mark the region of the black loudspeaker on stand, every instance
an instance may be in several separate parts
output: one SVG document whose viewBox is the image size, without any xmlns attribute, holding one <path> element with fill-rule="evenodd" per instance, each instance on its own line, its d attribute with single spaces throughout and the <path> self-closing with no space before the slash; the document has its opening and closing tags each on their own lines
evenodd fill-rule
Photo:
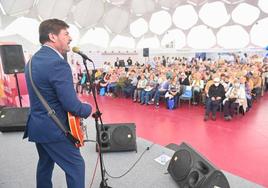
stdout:
<svg viewBox="0 0 268 188">
<path fill-rule="evenodd" d="M 143 57 L 149 57 L 149 48 L 143 48 Z"/>
<path fill-rule="evenodd" d="M 213 165 L 205 158 L 199 154 L 190 146 L 185 143 L 182 143 L 174 154 L 170 162 L 168 167 L 168 171 L 172 177 L 181 188 L 230 188 L 228 181 L 223 173 Z"/>
<path fill-rule="evenodd" d="M 137 153 L 136 136 L 136 127 L 134 123 L 120 123 L 118 124 L 104 124 L 104 130 L 100 130 L 100 147 L 102 152 L 115 152 L 132 151 L 136 151 Z M 96 145 L 96 151 L 98 151 L 98 147 Z"/>
<path fill-rule="evenodd" d="M 23 73 L 24 71 L 25 64 L 25 60 L 22 47 L 21 45 L 0 45 L 0 53 L 3 67 L 5 75 L 6 74 L 14 74 L 16 81 L 16 83 L 18 94 L 20 105 L 21 108 L 22 106 L 21 97 L 17 74 L 19 73 Z"/>
<path fill-rule="evenodd" d="M 20 45 L 0 45 L 0 51 L 2 63 L 5 75 L 6 74 L 24 73 L 25 61 L 22 46 Z"/>
<path fill-rule="evenodd" d="M 9 107 L 1 108 L 0 111 L 0 131 L 4 132 L 17 131 L 23 131 L 25 130 L 28 114 L 29 108 L 22 108 L 21 96 L 20 91 L 17 74 L 19 73 L 23 73 L 24 71 L 25 64 L 25 60 L 22 47 L 21 45 L 0 45 L 0 54 L 4 72 L 6 74 L 14 74 L 15 77 L 18 94 L 20 105 L 21 108 L 13 108 Z"/>
</svg>

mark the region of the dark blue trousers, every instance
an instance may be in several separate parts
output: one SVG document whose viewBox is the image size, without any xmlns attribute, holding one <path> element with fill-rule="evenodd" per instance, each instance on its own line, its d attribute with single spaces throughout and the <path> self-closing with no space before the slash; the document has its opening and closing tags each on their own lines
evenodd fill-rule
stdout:
<svg viewBox="0 0 268 188">
<path fill-rule="evenodd" d="M 65 173 L 68 188 L 85 188 L 85 164 L 79 149 L 77 148 L 66 138 L 66 141 L 49 143 L 36 143 L 36 147 L 39 155 L 39 159 L 38 163 L 36 176 L 37 182 L 37 188 L 52 188 L 52 174 L 55 162 Z"/>
<path fill-rule="evenodd" d="M 221 106 L 221 100 L 217 100 L 213 101 L 209 98 L 207 98 L 206 103 L 206 113 L 204 114 L 209 115 L 211 111 L 212 113 L 212 115 L 215 116 L 216 114 L 216 112 L 219 107 L 220 104 Z"/>
</svg>

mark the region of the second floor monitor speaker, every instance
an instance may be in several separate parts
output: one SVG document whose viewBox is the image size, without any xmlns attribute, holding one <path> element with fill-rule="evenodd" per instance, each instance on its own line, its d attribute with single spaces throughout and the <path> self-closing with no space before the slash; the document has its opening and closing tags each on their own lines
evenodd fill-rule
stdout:
<svg viewBox="0 0 268 188">
<path fill-rule="evenodd" d="M 118 123 L 116 124 L 104 124 L 104 130 L 100 130 L 100 139 L 101 145 L 100 143 L 101 151 L 104 152 L 114 152 L 133 151 L 137 151 L 136 138 L 136 127 L 134 123 Z M 95 149 L 98 151 L 98 148 Z"/>
<path fill-rule="evenodd" d="M 143 57 L 149 57 L 149 48 L 143 48 Z"/>
<path fill-rule="evenodd" d="M 227 179 L 223 173 L 213 165 L 205 158 L 199 154 L 190 146 L 185 143 L 182 143 L 174 154 L 170 162 L 168 167 L 168 171 L 172 177 L 181 188 L 230 188 L 230 186 Z"/>
<path fill-rule="evenodd" d="M 0 45 L 0 54 L 3 67 L 5 75 L 6 74 L 24 73 L 25 62 L 25 60 L 23 50 L 21 45 Z"/>
<path fill-rule="evenodd" d="M 25 130 L 26 125 L 28 117 L 29 109 L 28 107 L 19 108 L 13 107 L 5 107 L 1 109 L 0 110 L 0 131 L 3 132 L 23 131 Z"/>
</svg>

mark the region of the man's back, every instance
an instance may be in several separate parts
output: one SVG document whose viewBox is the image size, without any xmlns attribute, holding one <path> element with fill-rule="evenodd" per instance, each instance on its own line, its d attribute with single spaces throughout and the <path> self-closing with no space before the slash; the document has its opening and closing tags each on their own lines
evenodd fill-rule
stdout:
<svg viewBox="0 0 268 188">
<path fill-rule="evenodd" d="M 68 63 L 64 60 L 52 49 L 44 45 L 32 58 L 32 77 L 36 86 L 51 108 L 54 109 L 57 115 L 62 122 L 68 127 L 67 118 L 66 112 L 68 111 L 78 115 L 82 114 L 77 114 L 81 109 L 82 105 L 77 98 L 73 85 L 71 69 Z M 59 141 L 63 140 L 65 136 L 63 132 L 59 129 L 55 123 L 48 115 L 46 110 L 41 103 L 39 99 L 33 91 L 29 77 L 29 68 L 27 63 L 26 67 L 25 72 L 31 107 L 31 111 L 28 119 L 26 135 L 28 136 L 30 141 L 45 143 L 50 142 Z M 85 115 L 87 110 L 84 109 L 84 112 L 80 112 Z"/>
</svg>

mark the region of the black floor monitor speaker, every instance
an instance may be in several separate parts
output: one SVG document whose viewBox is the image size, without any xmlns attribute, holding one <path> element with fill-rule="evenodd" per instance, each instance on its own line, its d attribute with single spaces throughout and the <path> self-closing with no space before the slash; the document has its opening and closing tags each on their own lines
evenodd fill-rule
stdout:
<svg viewBox="0 0 268 188">
<path fill-rule="evenodd" d="M 149 57 L 149 48 L 143 48 L 143 57 Z"/>
<path fill-rule="evenodd" d="M 178 148 L 178 149 L 174 154 L 170 162 L 168 167 L 168 171 L 172 177 L 177 183 L 181 188 L 230 188 L 228 181 L 223 173 L 213 165 L 204 157 L 196 151 L 190 146 L 183 142 Z"/>
<path fill-rule="evenodd" d="M 100 139 L 101 145 L 100 143 L 101 151 L 104 152 L 112 152 L 133 151 L 137 151 L 136 138 L 136 127 L 134 123 L 119 123 L 117 124 L 104 124 L 104 130 L 100 131 Z M 96 147 L 96 151 L 98 151 L 98 147 Z"/>
<path fill-rule="evenodd" d="M 0 54 L 4 71 L 5 74 L 9 74 L 20 73 L 24 72 L 25 60 L 22 47 L 21 45 L 0 45 Z"/>
<path fill-rule="evenodd" d="M 27 121 L 29 108 L 28 107 L 20 108 L 5 108 L 7 107 L 0 109 L 0 131 L 3 132 L 22 131 L 26 130 L 25 129 L 26 123 Z"/>
</svg>

